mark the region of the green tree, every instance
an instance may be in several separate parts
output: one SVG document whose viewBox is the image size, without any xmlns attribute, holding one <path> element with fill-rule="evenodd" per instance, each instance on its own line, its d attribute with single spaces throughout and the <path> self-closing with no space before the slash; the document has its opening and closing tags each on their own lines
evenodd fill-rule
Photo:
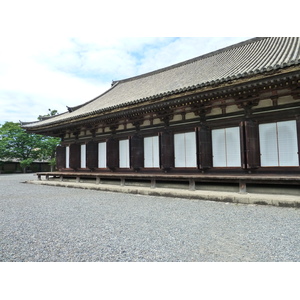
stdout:
<svg viewBox="0 0 300 300">
<path fill-rule="evenodd" d="M 0 160 L 15 159 L 20 161 L 25 161 L 23 165 L 30 164 L 30 160 L 36 160 L 40 161 L 45 160 L 51 161 L 50 160 L 55 158 L 55 151 L 56 147 L 60 142 L 60 138 L 49 137 L 36 134 L 32 134 L 28 133 L 23 129 L 21 128 L 19 123 L 7 122 L 4 125 L 0 126 Z"/>
<path fill-rule="evenodd" d="M 38 120 L 42 120 L 43 118 L 53 116 L 58 114 L 58 111 L 56 110 L 51 110 L 49 107 L 48 111 L 50 112 L 46 115 L 41 116 L 43 115 L 39 115 Z"/>
<path fill-rule="evenodd" d="M 24 173 L 26 173 L 26 171 L 27 167 L 28 167 L 33 163 L 33 159 L 31 158 L 28 159 L 20 161 L 20 165 L 23 170 Z"/>
<path fill-rule="evenodd" d="M 14 159 L 25 160 L 29 158 L 38 159 L 39 155 L 40 141 L 41 140 L 40 136 L 33 134 L 29 134 L 23 129 L 22 129 L 18 123 L 7 122 L 0 127 L 0 157 L 4 159 Z"/>
</svg>

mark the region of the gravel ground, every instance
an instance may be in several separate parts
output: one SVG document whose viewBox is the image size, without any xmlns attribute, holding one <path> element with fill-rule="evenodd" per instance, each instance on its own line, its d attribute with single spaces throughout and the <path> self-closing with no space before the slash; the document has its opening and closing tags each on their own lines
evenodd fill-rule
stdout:
<svg viewBox="0 0 300 300">
<path fill-rule="evenodd" d="M 32 174 L 1 175 L 0 180 L 1 197 L 0 202 L 0 261 L 63 262 L 110 262 L 123 261 L 174 262 L 183 261 L 187 262 L 254 261 L 300 261 L 300 209 L 268 206 L 244 205 L 195 200 L 177 199 L 106 192 L 35 185 L 21 183 L 34 178 Z"/>
</svg>

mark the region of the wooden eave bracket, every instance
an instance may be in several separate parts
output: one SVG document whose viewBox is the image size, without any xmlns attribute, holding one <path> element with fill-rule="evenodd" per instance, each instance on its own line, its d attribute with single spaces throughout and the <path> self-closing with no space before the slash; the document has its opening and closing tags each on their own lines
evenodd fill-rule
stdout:
<svg viewBox="0 0 300 300">
<path fill-rule="evenodd" d="M 296 88 L 292 89 L 291 94 L 294 100 L 299 100 L 300 98 L 300 88 L 298 85 Z"/>
<path fill-rule="evenodd" d="M 174 111 L 170 109 L 166 108 L 162 109 L 161 111 L 157 111 L 156 114 L 162 122 L 164 122 L 167 127 L 169 125 L 169 121 L 173 119 L 174 115 Z"/>
</svg>

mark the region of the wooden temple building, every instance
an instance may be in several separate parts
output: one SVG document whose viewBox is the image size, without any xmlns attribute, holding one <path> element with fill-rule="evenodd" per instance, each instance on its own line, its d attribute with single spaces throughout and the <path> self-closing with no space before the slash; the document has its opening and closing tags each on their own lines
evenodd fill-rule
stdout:
<svg viewBox="0 0 300 300">
<path fill-rule="evenodd" d="M 151 179 L 154 186 L 155 180 L 189 180 L 192 189 L 197 182 L 239 182 L 240 192 L 244 192 L 246 183 L 289 184 L 299 185 L 300 177 L 300 37 L 268 37 L 251 39 L 171 66 L 138 76 L 113 82 L 111 87 L 104 93 L 92 100 L 76 107 L 69 107 L 67 112 L 35 122 L 21 124 L 28 132 L 61 138 L 61 145 L 57 147 L 56 155 L 58 172 L 53 175 L 72 176 L 104 177 Z"/>
</svg>

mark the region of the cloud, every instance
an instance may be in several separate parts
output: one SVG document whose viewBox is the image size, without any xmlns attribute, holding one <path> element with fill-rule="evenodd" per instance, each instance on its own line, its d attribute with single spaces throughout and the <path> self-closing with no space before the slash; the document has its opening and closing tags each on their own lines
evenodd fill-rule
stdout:
<svg viewBox="0 0 300 300">
<path fill-rule="evenodd" d="M 230 39 L 221 38 L 212 40 L 208 38 L 111 38 L 96 38 L 92 40 L 81 37 L 76 38 L 67 37 L 58 43 L 54 39 L 50 47 L 49 41 L 42 45 L 33 42 L 22 47 L 22 51 L 16 51 L 12 44 L 5 48 L 6 52 L 0 59 L 1 70 L 0 75 L 1 86 L 0 93 L 1 110 L 0 115 L 0 123 L 7 121 L 30 121 L 35 120 L 39 114 L 46 114 L 49 108 L 58 110 L 60 113 L 66 111 L 66 105 L 71 106 L 81 104 L 94 98 L 109 88 L 112 80 L 118 80 L 138 75 L 171 65 L 203 54 L 238 41 L 244 38 Z"/>
<path fill-rule="evenodd" d="M 130 8 L 133 2 L 124 2 L 114 1 L 100 5 L 98 1 L 61 1 L 54 0 L 50 2 L 29 0 L 25 1 L 10 0 L 1 5 L 0 32 L 0 125 L 7 121 L 33 121 L 41 114 L 48 114 L 48 108 L 59 110 L 60 114 L 66 110 L 66 106 L 74 106 L 91 100 L 110 88 L 111 80 L 118 80 L 138 75 L 194 57 L 242 39 L 215 39 L 188 37 L 184 38 L 168 37 L 161 37 L 162 27 L 158 29 L 158 37 L 147 36 L 153 27 L 163 21 L 152 13 L 157 9 L 152 5 L 143 7 L 150 15 L 139 15 L 137 10 L 131 12 Z M 143 25 L 150 25 L 150 29 L 145 30 Z M 140 38 L 134 34 L 146 35 Z"/>
</svg>

